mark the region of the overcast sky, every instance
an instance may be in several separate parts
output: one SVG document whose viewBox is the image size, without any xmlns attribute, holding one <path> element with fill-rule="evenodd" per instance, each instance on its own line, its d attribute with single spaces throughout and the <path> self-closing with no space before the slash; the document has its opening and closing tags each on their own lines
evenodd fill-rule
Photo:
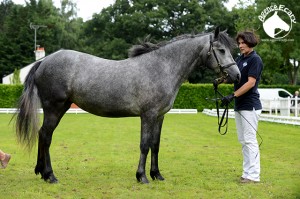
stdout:
<svg viewBox="0 0 300 199">
<path fill-rule="evenodd" d="M 92 18 L 92 15 L 95 13 L 100 13 L 103 8 L 107 7 L 115 2 L 115 0 L 74 0 L 74 1 L 77 5 L 77 15 L 78 17 L 82 17 L 85 21 Z M 54 3 L 55 7 L 60 8 L 61 0 L 52 0 Z M 16 4 L 25 4 L 25 0 L 14 0 L 12 1 Z"/>
<path fill-rule="evenodd" d="M 107 7 L 115 2 L 115 0 L 76 0 L 73 2 L 76 2 L 77 6 L 77 13 L 78 17 L 80 17 L 84 19 L 84 21 L 85 21 L 92 18 L 92 15 L 95 13 L 100 13 L 103 8 Z M 227 6 L 231 9 L 233 6 L 237 4 L 238 0 L 229 0 L 229 2 L 225 5 Z M 14 0 L 12 1 L 16 4 L 25 4 L 25 0 Z M 55 6 L 59 8 L 60 8 L 60 4 L 61 0 L 53 0 Z"/>
</svg>

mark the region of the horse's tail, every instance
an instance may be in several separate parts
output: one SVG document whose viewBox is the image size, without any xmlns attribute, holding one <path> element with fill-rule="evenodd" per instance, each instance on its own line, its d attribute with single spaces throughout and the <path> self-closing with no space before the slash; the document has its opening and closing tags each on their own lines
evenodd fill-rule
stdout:
<svg viewBox="0 0 300 199">
<path fill-rule="evenodd" d="M 32 67 L 25 80 L 24 89 L 18 103 L 18 109 L 16 121 L 16 132 L 19 143 L 25 145 L 30 151 L 35 144 L 38 136 L 39 124 L 39 118 L 37 109 L 39 108 L 40 99 L 38 95 L 38 91 L 35 83 L 34 76 L 35 78 L 35 73 L 42 61 L 39 61 Z"/>
</svg>

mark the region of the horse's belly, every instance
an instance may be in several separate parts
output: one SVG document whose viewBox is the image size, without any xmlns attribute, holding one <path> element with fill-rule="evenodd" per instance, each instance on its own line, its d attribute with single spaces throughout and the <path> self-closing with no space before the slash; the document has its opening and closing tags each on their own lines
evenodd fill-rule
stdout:
<svg viewBox="0 0 300 199">
<path fill-rule="evenodd" d="M 125 111 L 124 112 L 120 111 L 115 112 L 111 111 L 100 111 L 102 112 L 96 111 L 87 111 L 90 113 L 98 116 L 107 117 L 113 118 L 128 117 L 136 117 L 140 115 L 138 114 L 132 113 Z"/>
<path fill-rule="evenodd" d="M 140 115 L 140 111 L 138 107 L 135 106 L 137 105 L 131 105 L 127 103 L 123 102 L 124 103 L 119 102 L 119 103 L 113 100 L 108 101 L 110 102 L 103 102 L 99 101 L 97 102 L 93 101 L 77 102 L 75 101 L 74 103 L 84 110 L 95 115 L 106 117 L 131 117 L 138 116 Z"/>
<path fill-rule="evenodd" d="M 140 114 L 131 110 L 119 109 L 112 110 L 108 109 L 97 109 L 93 108 L 95 109 L 85 110 L 92 114 L 104 117 L 132 117 L 139 116 Z"/>
</svg>

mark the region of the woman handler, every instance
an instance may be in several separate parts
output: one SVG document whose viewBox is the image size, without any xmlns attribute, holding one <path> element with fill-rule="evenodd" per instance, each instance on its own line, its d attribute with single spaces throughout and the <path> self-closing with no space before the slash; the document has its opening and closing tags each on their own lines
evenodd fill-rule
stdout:
<svg viewBox="0 0 300 199">
<path fill-rule="evenodd" d="M 242 146 L 243 162 L 243 172 L 239 182 L 243 183 L 260 182 L 260 154 L 259 147 L 256 136 L 259 116 L 261 112 L 262 106 L 259 98 L 259 94 L 257 89 L 260 81 L 263 68 L 263 64 L 261 58 L 253 49 L 258 43 L 258 39 L 254 33 L 249 31 L 247 31 L 238 33 L 236 38 L 241 54 L 236 60 L 238 66 L 241 73 L 241 81 L 234 84 L 234 93 L 223 98 L 222 101 L 223 104 L 229 104 L 235 98 L 235 117 L 238 139 Z"/>
</svg>

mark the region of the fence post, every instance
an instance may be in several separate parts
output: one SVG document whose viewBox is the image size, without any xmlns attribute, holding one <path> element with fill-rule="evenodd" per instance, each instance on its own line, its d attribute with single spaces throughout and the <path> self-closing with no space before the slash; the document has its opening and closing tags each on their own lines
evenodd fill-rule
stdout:
<svg viewBox="0 0 300 199">
<path fill-rule="evenodd" d="M 281 106 L 280 103 L 279 98 L 274 98 L 273 102 L 275 105 L 275 115 L 278 115 L 278 108 L 279 108 L 280 111 L 280 106 Z M 277 102 L 278 100 L 279 104 Z M 279 107 L 278 107 L 278 106 L 279 106 Z"/>
<path fill-rule="evenodd" d="M 295 101 L 295 107 L 294 105 L 295 111 L 295 117 L 298 117 L 298 111 L 299 113 L 298 106 L 298 96 L 295 96 L 294 101 L 295 99 L 294 103 Z"/>
<path fill-rule="evenodd" d="M 282 116 L 288 116 L 289 118 L 290 114 L 290 107 L 291 109 L 290 102 L 290 97 L 286 98 L 282 98 L 278 99 L 279 103 L 279 108 L 281 117 Z"/>
</svg>

